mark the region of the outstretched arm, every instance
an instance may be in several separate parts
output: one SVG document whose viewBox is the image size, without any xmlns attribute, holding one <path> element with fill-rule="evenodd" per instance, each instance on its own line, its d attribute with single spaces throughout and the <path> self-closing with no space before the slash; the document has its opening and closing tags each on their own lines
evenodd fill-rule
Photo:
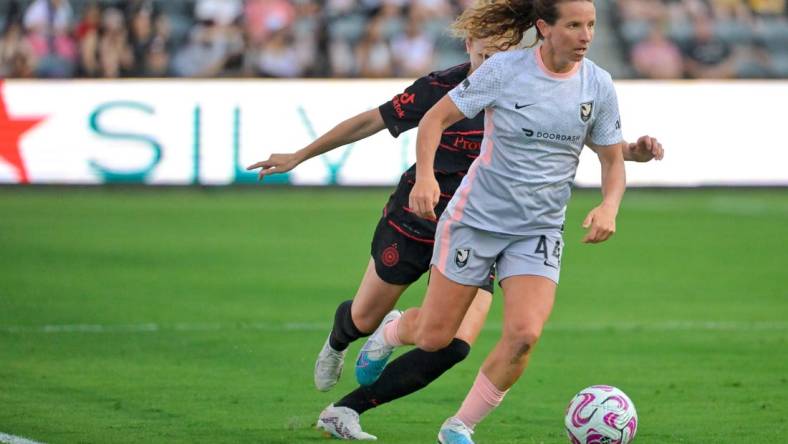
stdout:
<svg viewBox="0 0 788 444">
<path fill-rule="evenodd" d="M 664 151 L 661 143 L 656 138 L 646 135 L 640 137 L 635 143 L 623 143 L 622 146 L 623 157 L 625 161 L 646 162 L 653 160 L 651 159 L 660 160 L 664 157 Z"/>
<path fill-rule="evenodd" d="M 599 243 L 605 241 L 615 233 L 616 227 L 616 218 L 626 185 L 624 161 L 620 146 L 623 142 L 619 144 L 606 146 L 599 146 L 589 145 L 598 155 L 601 165 L 601 176 L 603 201 L 600 205 L 590 211 L 583 223 L 583 227 L 587 229 L 587 233 L 583 240 L 584 243 Z"/>
<path fill-rule="evenodd" d="M 260 169 L 258 176 L 260 181 L 267 175 L 290 171 L 304 161 L 350 143 L 369 137 L 385 128 L 385 124 L 379 110 L 375 108 L 352 117 L 340 123 L 305 147 L 293 153 L 282 154 L 278 153 L 271 155 L 267 160 L 258 162 L 248 166 L 246 170 Z"/>
<path fill-rule="evenodd" d="M 416 171 L 416 179 L 409 198 L 409 207 L 420 217 L 430 219 L 436 219 L 434 209 L 440 198 L 440 189 L 434 174 L 434 160 L 442 132 L 447 128 L 465 117 L 455 104 L 448 96 L 444 96 L 423 117 L 419 124 L 416 150 L 417 154 Z"/>
</svg>

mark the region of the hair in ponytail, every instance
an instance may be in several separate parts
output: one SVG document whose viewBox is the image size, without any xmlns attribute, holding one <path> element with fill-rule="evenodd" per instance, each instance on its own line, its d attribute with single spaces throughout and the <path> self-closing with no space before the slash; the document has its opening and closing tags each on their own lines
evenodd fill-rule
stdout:
<svg viewBox="0 0 788 444">
<path fill-rule="evenodd" d="M 558 3 L 570 1 L 594 1 L 592 0 L 477 0 L 474 4 L 463 12 L 453 24 L 452 29 L 455 35 L 462 38 L 483 39 L 490 39 L 490 44 L 500 50 L 507 50 L 520 44 L 525 33 L 531 28 L 535 27 L 538 19 L 542 19 L 549 24 L 555 24 L 559 16 Z M 528 46 L 533 46 L 543 37 L 537 28 L 537 38 Z"/>
</svg>

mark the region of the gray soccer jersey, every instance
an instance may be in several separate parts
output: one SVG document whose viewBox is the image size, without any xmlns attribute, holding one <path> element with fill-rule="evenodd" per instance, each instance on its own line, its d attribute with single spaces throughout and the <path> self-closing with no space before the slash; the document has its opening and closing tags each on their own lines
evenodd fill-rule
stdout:
<svg viewBox="0 0 788 444">
<path fill-rule="evenodd" d="M 520 235 L 554 233 L 561 230 L 581 150 L 586 142 L 596 145 L 613 145 L 622 141 L 617 100 L 611 76 L 591 61 L 583 59 L 572 72 L 562 75 L 551 73 L 545 68 L 537 49 L 525 49 L 497 53 L 485 62 L 467 79 L 450 92 L 449 96 L 464 115 L 471 118 L 485 109 L 485 133 L 480 156 L 474 163 L 443 215 L 476 228 L 495 232 Z"/>
</svg>

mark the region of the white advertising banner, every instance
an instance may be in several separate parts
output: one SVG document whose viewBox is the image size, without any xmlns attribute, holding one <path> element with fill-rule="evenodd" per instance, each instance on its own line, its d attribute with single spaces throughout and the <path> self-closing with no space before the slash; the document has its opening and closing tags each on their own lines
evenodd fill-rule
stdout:
<svg viewBox="0 0 788 444">
<path fill-rule="evenodd" d="M 222 185 L 253 182 L 257 177 L 243 168 L 276 152 L 291 152 L 301 148 L 344 119 L 377 106 L 403 90 L 411 82 L 400 80 L 170 80 L 86 81 L 0 81 L 0 184 L 81 184 L 134 183 L 172 185 Z M 667 149 L 664 162 L 627 165 L 629 185 L 655 186 L 744 185 L 788 185 L 788 139 L 777 135 L 787 121 L 788 82 L 621 82 L 617 82 L 624 134 L 628 141 L 645 134 L 658 137 Z M 289 174 L 274 176 L 265 182 L 299 185 L 394 185 L 402 171 L 415 161 L 415 129 L 394 139 L 385 131 L 304 163 Z M 599 165 L 592 151 L 585 149 L 575 182 L 583 186 L 599 185 Z"/>
</svg>

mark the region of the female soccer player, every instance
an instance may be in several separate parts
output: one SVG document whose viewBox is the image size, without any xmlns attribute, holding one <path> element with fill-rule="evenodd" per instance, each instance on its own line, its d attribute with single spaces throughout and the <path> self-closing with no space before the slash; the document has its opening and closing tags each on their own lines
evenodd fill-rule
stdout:
<svg viewBox="0 0 788 444">
<path fill-rule="evenodd" d="M 363 347 L 356 365 L 360 380 L 374 379 L 396 346 L 411 343 L 426 351 L 439 351 L 449 344 L 473 299 L 477 288 L 487 282 L 487 271 L 495 264 L 504 296 L 504 323 L 500 340 L 485 361 L 459 411 L 442 425 L 438 438 L 441 443 L 471 443 L 472 429 L 495 407 L 521 375 L 553 306 L 559 276 L 565 210 L 583 144 L 597 152 L 602 168 L 602 202 L 586 216 L 583 226 L 588 229 L 584 243 L 605 242 L 615 231 L 615 220 L 625 187 L 624 157 L 617 99 L 610 75 L 584 57 L 594 35 L 595 9 L 591 0 L 480 0 L 460 17 L 457 26 L 475 37 L 508 36 L 513 43 L 519 42 L 524 32 L 536 25 L 540 47 L 497 53 L 432 108 L 420 122 L 417 143 L 416 179 L 408 205 L 419 217 L 434 218 L 440 190 L 431 167 L 442 130 L 464 118 L 472 118 L 485 110 L 485 132 L 481 153 L 443 213 L 437 227 L 430 282 L 422 307 L 388 317 Z M 643 137 L 637 143 L 654 147 L 661 152 L 661 146 L 653 139 Z"/>
<path fill-rule="evenodd" d="M 341 373 L 346 349 L 351 342 L 374 331 L 407 287 L 428 270 L 436 224 L 435 218 L 427 219 L 415 216 L 408 205 L 408 196 L 415 180 L 415 165 L 404 173 L 397 188 L 389 199 L 372 241 L 372 256 L 355 298 L 341 303 L 336 311 L 332 330 L 318 357 L 315 368 L 315 384 L 320 391 L 327 391 L 335 385 Z M 512 43 L 494 47 L 487 42 L 496 41 L 496 36 L 477 37 L 477 33 L 460 30 L 465 38 L 470 62 L 420 78 L 404 91 L 378 108 L 362 113 L 344 121 L 309 145 L 294 153 L 286 154 L 273 154 L 266 160 L 250 165 L 248 169 L 260 168 L 260 177 L 290 171 L 305 160 L 369 136 L 387 127 L 394 137 L 416 126 L 426 112 L 452 88 L 461 82 L 480 65 L 489 53 L 508 48 Z M 367 381 L 370 385 L 361 387 L 322 411 L 318 425 L 336 437 L 348 439 L 375 439 L 360 429 L 358 414 L 423 388 L 467 355 L 483 324 L 491 301 L 492 275 L 479 289 L 478 295 L 449 345 L 433 353 L 415 349 L 404 354 L 388 366 L 378 382 L 372 383 L 378 375 L 370 376 Z M 478 153 L 483 133 L 483 118 L 481 114 L 472 119 L 461 120 L 445 129 L 440 136 L 433 167 L 441 192 L 435 211 L 439 216 Z M 662 148 L 654 139 L 643 138 L 636 143 L 625 145 L 623 154 L 626 159 L 643 162 L 662 157 Z"/>
<path fill-rule="evenodd" d="M 373 332 L 410 284 L 418 280 L 429 268 L 437 221 L 416 216 L 408 205 L 408 198 L 415 179 L 415 164 L 403 174 L 397 187 L 384 208 L 372 240 L 370 260 L 354 299 L 341 302 L 335 313 L 333 327 L 316 360 L 314 382 L 319 391 L 328 391 L 337 383 L 342 371 L 346 350 L 350 343 Z M 470 62 L 419 78 L 401 93 L 379 107 L 345 120 L 310 144 L 294 153 L 272 155 L 266 160 L 250 165 L 248 169 L 260 168 L 259 176 L 261 180 L 267 175 L 290 171 L 305 160 L 372 135 L 386 128 L 394 137 L 416 126 L 427 111 L 451 89 L 461 82 L 482 63 L 490 50 L 486 40 L 465 39 Z M 478 295 L 451 343 L 440 351 L 430 352 L 415 349 L 403 355 L 386 371 L 395 377 L 385 379 L 393 383 L 360 388 L 327 408 L 321 415 L 323 429 L 338 437 L 352 439 L 374 439 L 372 435 L 364 433 L 358 424 L 358 414 L 377 405 L 409 394 L 425 386 L 466 357 L 483 324 L 490 306 L 494 278 L 492 270 L 488 270 L 488 281 L 477 290 Z M 441 190 L 436 212 L 440 214 L 478 154 L 483 134 L 484 120 L 482 115 L 475 118 L 461 120 L 446 128 L 441 135 L 433 166 L 434 174 Z M 654 154 L 640 150 L 631 152 L 632 156 L 649 160 Z"/>
</svg>

